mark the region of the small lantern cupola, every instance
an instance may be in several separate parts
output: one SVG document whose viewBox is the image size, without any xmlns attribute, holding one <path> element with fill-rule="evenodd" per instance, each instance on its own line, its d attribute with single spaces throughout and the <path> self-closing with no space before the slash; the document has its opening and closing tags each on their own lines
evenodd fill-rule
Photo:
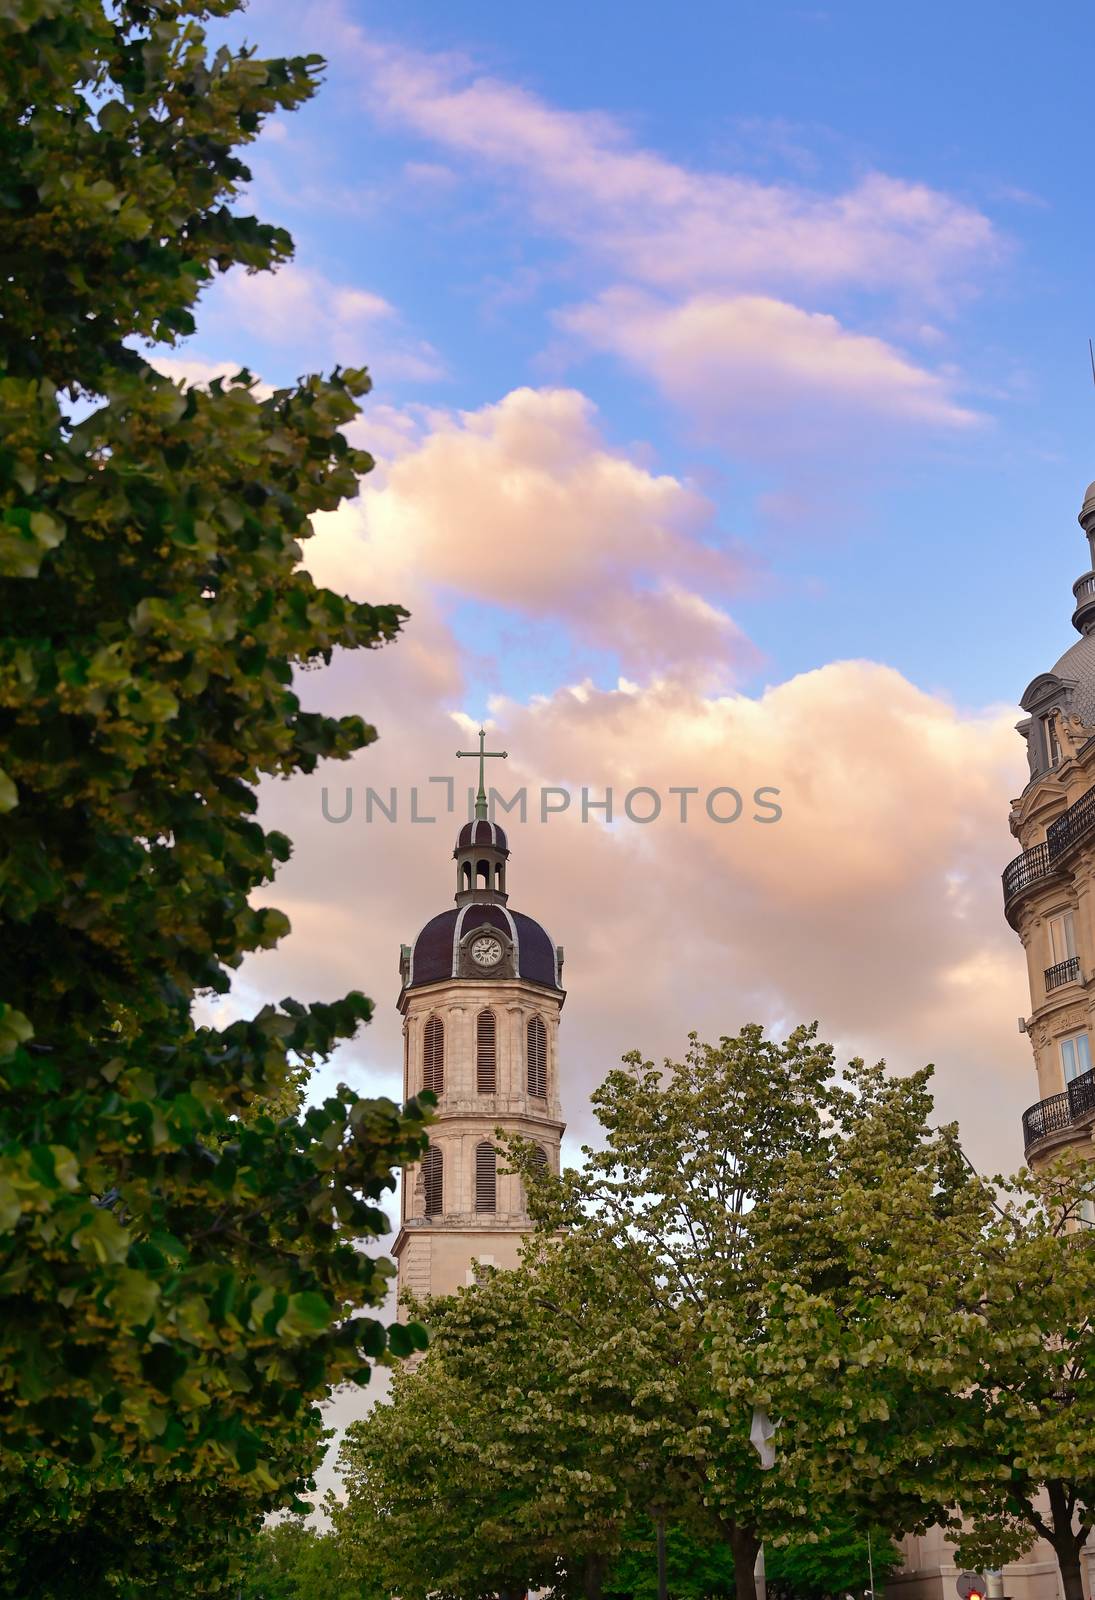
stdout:
<svg viewBox="0 0 1095 1600">
<path fill-rule="evenodd" d="M 477 758 L 479 762 L 479 779 L 473 819 L 460 830 L 454 854 L 457 865 L 456 903 L 461 906 L 472 902 L 505 904 L 508 897 L 506 890 L 506 864 L 509 854 L 508 843 L 504 830 L 489 820 L 485 784 L 485 760 L 489 758 L 507 759 L 508 752 L 489 752 L 485 750 L 485 730 L 480 729 L 478 752 L 457 752 L 457 756 Z"/>
<path fill-rule="evenodd" d="M 1087 537 L 1090 551 L 1091 570 L 1082 575 L 1072 587 L 1076 602 L 1072 622 L 1079 633 L 1086 635 L 1095 629 L 1095 481 L 1086 490 L 1078 520 Z"/>
</svg>

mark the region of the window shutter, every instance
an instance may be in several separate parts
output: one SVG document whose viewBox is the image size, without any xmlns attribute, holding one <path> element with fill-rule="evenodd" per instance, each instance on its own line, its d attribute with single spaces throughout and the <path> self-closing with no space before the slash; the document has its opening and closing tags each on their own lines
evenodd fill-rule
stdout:
<svg viewBox="0 0 1095 1600">
<path fill-rule="evenodd" d="M 477 1052 L 476 1059 L 477 1081 L 477 1091 L 482 1094 L 494 1094 L 496 1090 L 496 1021 L 494 1012 L 487 1010 L 479 1013 L 477 1020 Z"/>
<path fill-rule="evenodd" d="M 475 1155 L 475 1211 L 480 1212 L 494 1212 L 497 1207 L 497 1162 L 494 1147 L 486 1140 L 477 1145 Z"/>
<path fill-rule="evenodd" d="M 442 1021 L 436 1017 L 430 1017 L 425 1025 L 423 1045 L 423 1087 L 432 1091 L 439 1095 L 443 1093 L 444 1085 L 444 1029 Z"/>
<path fill-rule="evenodd" d="M 549 1162 L 548 1154 L 545 1148 L 540 1145 L 536 1145 L 531 1156 L 531 1165 L 535 1170 L 539 1171 L 547 1169 Z"/>
<path fill-rule="evenodd" d="M 443 1214 L 443 1156 L 439 1147 L 432 1145 L 427 1149 L 423 1162 L 425 1213 L 428 1218 Z"/>
<path fill-rule="evenodd" d="M 533 1016 L 529 1021 L 527 1029 L 527 1073 L 528 1095 L 537 1098 L 546 1098 L 547 1090 L 546 1049 L 546 1030 L 542 1019 L 538 1016 Z"/>
</svg>

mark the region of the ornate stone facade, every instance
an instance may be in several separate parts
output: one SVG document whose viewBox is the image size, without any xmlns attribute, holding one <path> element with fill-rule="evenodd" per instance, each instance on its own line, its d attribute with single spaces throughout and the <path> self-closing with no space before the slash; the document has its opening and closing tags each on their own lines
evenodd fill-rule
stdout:
<svg viewBox="0 0 1095 1600">
<path fill-rule="evenodd" d="M 1075 582 L 1073 623 L 1081 636 L 1050 671 L 1035 676 L 1021 699 L 1026 716 L 1017 726 L 1027 745 L 1030 780 L 1012 806 L 1009 824 L 1023 851 L 1004 871 L 1004 912 L 1022 941 L 1027 960 L 1031 1011 L 1024 1024 L 1033 1048 L 1038 1098 L 1023 1116 L 1023 1140 L 1026 1159 L 1035 1167 L 1062 1153 L 1089 1158 L 1095 1156 L 1095 1058 L 1091 1041 L 1095 1026 L 1095 573 L 1092 569 Z M 1079 519 L 1089 543 L 1095 570 L 1095 487 L 1087 490 Z"/>
</svg>

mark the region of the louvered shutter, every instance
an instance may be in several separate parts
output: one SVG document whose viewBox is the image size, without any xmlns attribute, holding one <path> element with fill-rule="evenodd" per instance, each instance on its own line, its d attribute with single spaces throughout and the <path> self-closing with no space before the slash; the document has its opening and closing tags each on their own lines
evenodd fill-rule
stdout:
<svg viewBox="0 0 1095 1600">
<path fill-rule="evenodd" d="M 542 1018 L 535 1016 L 529 1020 L 527 1031 L 527 1074 L 528 1094 L 535 1098 L 546 1098 L 547 1090 L 546 1047 L 546 1030 Z"/>
<path fill-rule="evenodd" d="M 493 1012 L 488 1010 L 479 1013 L 477 1020 L 476 1060 L 477 1082 L 477 1091 L 482 1094 L 494 1094 L 496 1090 L 496 1020 Z"/>
<path fill-rule="evenodd" d="M 477 1212 L 492 1212 L 496 1210 L 497 1176 L 497 1162 L 495 1148 L 486 1140 L 477 1145 L 475 1155 L 475 1208 Z"/>
<path fill-rule="evenodd" d="M 428 1218 L 443 1214 L 443 1156 L 439 1147 L 431 1145 L 426 1152 L 423 1163 L 425 1213 Z"/>
<path fill-rule="evenodd" d="M 423 1087 L 441 1095 L 444 1087 L 444 1029 L 442 1021 L 436 1017 L 430 1017 L 425 1025 L 423 1044 Z"/>
</svg>

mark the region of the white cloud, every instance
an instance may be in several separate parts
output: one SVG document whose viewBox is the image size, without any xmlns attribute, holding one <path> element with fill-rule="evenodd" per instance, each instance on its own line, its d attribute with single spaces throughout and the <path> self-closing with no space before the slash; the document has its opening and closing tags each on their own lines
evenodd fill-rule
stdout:
<svg viewBox="0 0 1095 1600">
<path fill-rule="evenodd" d="M 726 442 L 747 442 L 755 452 L 827 438 L 853 414 L 949 429 L 965 429 L 978 421 L 976 414 L 956 403 L 945 380 L 915 364 L 882 339 L 850 331 L 830 315 L 807 312 L 781 301 L 756 295 L 697 295 L 679 304 L 667 304 L 640 290 L 618 288 L 561 315 L 561 324 L 597 348 L 611 351 L 654 380 L 675 403 L 710 426 Z"/>
</svg>

